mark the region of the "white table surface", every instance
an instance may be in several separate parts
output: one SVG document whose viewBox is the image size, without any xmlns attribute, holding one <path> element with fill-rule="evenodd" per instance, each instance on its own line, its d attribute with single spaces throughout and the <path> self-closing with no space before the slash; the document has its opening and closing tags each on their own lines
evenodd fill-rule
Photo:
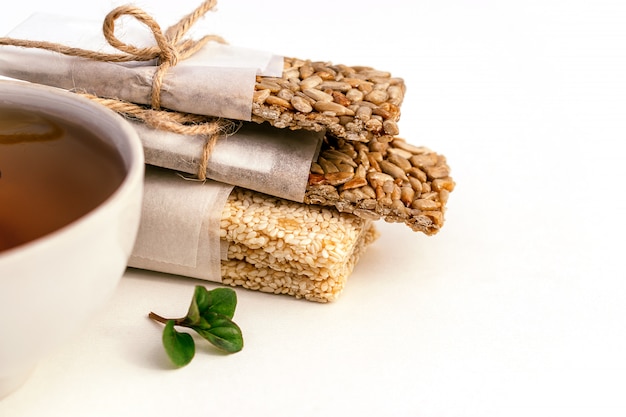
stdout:
<svg viewBox="0 0 626 417">
<path fill-rule="evenodd" d="M 40 364 L 22 389 L 0 402 L 1 417 L 52 416 L 325 416 L 366 415 L 411 416 L 626 416 L 626 346 L 625 329 L 626 303 L 624 161 L 626 118 L 626 2 L 616 0 L 466 1 L 353 1 L 319 0 L 314 2 L 222 0 L 216 11 L 199 24 L 197 30 L 221 34 L 232 44 L 270 50 L 279 54 L 384 69 L 404 78 L 408 87 L 400 124 L 401 134 L 413 143 L 427 146 L 447 156 L 458 188 L 450 196 L 446 226 L 434 238 L 412 232 L 400 224 L 379 224 L 382 235 L 356 267 L 340 300 L 326 305 L 237 289 L 239 304 L 235 318 L 244 331 L 245 350 L 228 357 L 202 347 L 188 367 L 172 370 L 160 345 L 161 327 L 145 317 L 150 310 L 165 314 L 184 314 L 197 281 L 135 270 L 127 271 L 112 301 L 87 329 Z M 0 14 L 0 32 L 6 32 L 34 11 L 55 11 L 98 20 L 120 1 L 20 0 Z M 135 1 L 167 26 L 197 5 L 198 1 L 163 2 Z"/>
</svg>

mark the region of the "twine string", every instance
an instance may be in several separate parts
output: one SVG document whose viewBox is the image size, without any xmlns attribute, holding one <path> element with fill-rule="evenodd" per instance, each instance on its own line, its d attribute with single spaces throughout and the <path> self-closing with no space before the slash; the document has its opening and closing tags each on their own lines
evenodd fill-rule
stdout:
<svg viewBox="0 0 626 417">
<path fill-rule="evenodd" d="M 139 120 L 154 128 L 187 135 L 200 135 L 206 138 L 197 173 L 199 179 L 204 181 L 209 158 L 220 135 L 231 135 L 238 129 L 239 124 L 228 120 L 161 109 L 161 94 L 165 74 L 180 61 L 194 54 L 208 42 L 213 41 L 224 44 L 226 40 L 216 35 L 207 35 L 198 40 L 184 39 L 190 28 L 209 11 L 215 7 L 217 0 L 205 0 L 193 11 L 163 32 L 154 18 L 138 7 L 127 5 L 118 7 L 108 13 L 104 20 L 102 28 L 104 37 L 110 45 L 122 53 L 106 53 L 70 47 L 52 42 L 24 40 L 5 37 L 0 37 L 0 45 L 44 49 L 70 56 L 105 62 L 120 63 L 134 61 L 146 61 L 157 60 L 157 67 L 152 80 L 150 108 L 118 99 L 100 97 L 82 92 L 78 93 L 102 104 L 125 116 Z M 146 26 L 151 32 L 156 42 L 156 46 L 140 48 L 122 41 L 115 35 L 116 21 L 124 16 L 130 16 Z"/>
<path fill-rule="evenodd" d="M 160 108 L 160 95 L 164 76 L 168 69 L 175 66 L 178 62 L 192 55 L 210 41 L 225 43 L 224 39 L 216 35 L 207 35 L 198 40 L 182 39 L 192 26 L 203 16 L 216 5 L 216 0 L 206 0 L 196 9 L 181 19 L 164 33 L 157 22 L 148 14 L 141 9 L 130 5 L 121 6 L 111 11 L 105 18 L 103 24 L 103 34 L 108 43 L 114 48 L 123 52 L 128 56 L 133 57 L 132 61 L 146 61 L 158 58 L 158 67 L 153 78 L 151 93 L 151 105 L 155 110 Z M 123 42 L 115 36 L 115 22 L 123 16 L 131 16 L 147 27 L 153 35 L 157 45 L 149 48 L 139 48 Z"/>
</svg>

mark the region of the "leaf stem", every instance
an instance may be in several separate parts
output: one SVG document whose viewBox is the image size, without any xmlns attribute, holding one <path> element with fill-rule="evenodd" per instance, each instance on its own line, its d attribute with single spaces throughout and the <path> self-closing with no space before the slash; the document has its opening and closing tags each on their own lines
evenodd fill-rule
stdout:
<svg viewBox="0 0 626 417">
<path fill-rule="evenodd" d="M 165 318 L 153 312 L 150 312 L 148 316 L 151 319 L 158 322 L 165 324 L 167 323 L 168 319 Z"/>
<path fill-rule="evenodd" d="M 183 325 L 185 318 L 173 319 L 171 319 L 165 318 L 153 312 L 150 312 L 148 316 L 151 319 L 155 321 L 159 322 L 166 325 L 169 320 L 173 320 L 175 325 Z"/>
</svg>

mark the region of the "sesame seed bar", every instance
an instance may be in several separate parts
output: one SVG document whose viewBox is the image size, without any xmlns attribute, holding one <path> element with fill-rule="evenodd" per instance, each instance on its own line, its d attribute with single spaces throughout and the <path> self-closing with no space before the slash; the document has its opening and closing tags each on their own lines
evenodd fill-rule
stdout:
<svg viewBox="0 0 626 417">
<path fill-rule="evenodd" d="M 235 187 L 223 211 L 220 227 L 220 238 L 228 244 L 227 259 L 222 259 L 221 266 L 223 283 L 230 285 L 279 294 L 286 294 L 313 301 L 326 302 L 334 300 L 341 292 L 358 259 L 368 246 L 378 236 L 372 222 L 347 213 L 341 213 L 333 209 L 298 203 Z"/>
</svg>

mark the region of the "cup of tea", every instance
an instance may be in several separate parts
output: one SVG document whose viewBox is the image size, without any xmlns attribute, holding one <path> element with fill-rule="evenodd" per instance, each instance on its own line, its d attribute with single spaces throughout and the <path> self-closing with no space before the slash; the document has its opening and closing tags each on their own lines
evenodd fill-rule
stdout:
<svg viewBox="0 0 626 417">
<path fill-rule="evenodd" d="M 105 304 L 112 295 L 125 269 L 135 240 L 140 218 L 144 168 L 143 149 L 135 131 L 123 118 L 107 108 L 79 95 L 55 88 L 15 81 L 0 80 L 0 398 L 9 394 L 23 383 L 39 361 L 79 331 Z"/>
</svg>

